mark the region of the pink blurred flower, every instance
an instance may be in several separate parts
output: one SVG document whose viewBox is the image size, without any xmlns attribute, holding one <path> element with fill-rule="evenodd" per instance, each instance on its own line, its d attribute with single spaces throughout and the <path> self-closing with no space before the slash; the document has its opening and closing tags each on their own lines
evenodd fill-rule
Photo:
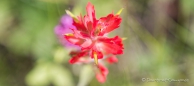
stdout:
<svg viewBox="0 0 194 86">
<path fill-rule="evenodd" d="M 73 31 L 69 28 L 76 28 L 71 24 L 73 23 L 73 19 L 68 15 L 63 15 L 61 19 L 59 24 L 55 27 L 54 31 L 59 40 L 59 41 L 64 47 L 71 48 L 79 49 L 79 47 L 78 46 L 71 43 L 70 43 L 64 39 L 64 34 L 70 33 Z"/>
</svg>

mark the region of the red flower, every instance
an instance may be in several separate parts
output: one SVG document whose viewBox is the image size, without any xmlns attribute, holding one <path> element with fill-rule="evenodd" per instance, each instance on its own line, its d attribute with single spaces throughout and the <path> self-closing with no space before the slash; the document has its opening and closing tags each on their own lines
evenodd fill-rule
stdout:
<svg viewBox="0 0 194 86">
<path fill-rule="evenodd" d="M 98 21 L 96 18 L 94 7 L 89 1 L 86 8 L 87 12 L 87 13 L 83 18 L 82 15 L 78 16 L 77 18 L 71 15 L 73 14 L 69 13 L 73 18 L 74 19 L 73 24 L 76 28 L 71 28 L 73 32 L 74 33 L 66 34 L 63 36 L 67 39 L 66 40 L 73 44 L 80 46 L 82 51 L 78 54 L 75 57 L 74 55 L 70 61 L 70 63 L 74 63 L 80 59 L 82 57 L 88 55 L 90 55 L 90 57 L 95 59 L 96 64 L 98 64 L 98 59 L 102 59 L 103 58 L 103 54 L 115 54 L 113 55 L 122 54 L 123 52 L 123 47 L 122 40 L 120 37 L 116 36 L 112 38 L 108 38 L 105 34 L 109 33 L 110 32 L 119 27 L 120 24 L 122 19 L 121 19 L 119 15 L 120 11 L 118 14 L 114 14 L 112 13 L 105 17 L 101 17 Z"/>
</svg>

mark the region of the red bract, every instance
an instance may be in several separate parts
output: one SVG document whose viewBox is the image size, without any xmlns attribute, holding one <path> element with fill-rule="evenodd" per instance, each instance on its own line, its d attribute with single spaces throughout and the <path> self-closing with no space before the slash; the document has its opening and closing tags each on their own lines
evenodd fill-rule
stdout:
<svg viewBox="0 0 194 86">
<path fill-rule="evenodd" d="M 111 56 L 107 58 L 107 62 L 110 64 L 112 64 L 118 62 L 118 60 L 116 56 Z"/>
<path fill-rule="evenodd" d="M 98 21 L 96 18 L 94 7 L 89 1 L 86 8 L 87 12 L 87 13 L 83 18 L 82 15 L 81 15 L 76 18 L 77 17 L 72 16 L 74 20 L 73 23 L 73 25 L 77 28 L 71 28 L 73 32 L 74 33 L 66 34 L 63 36 L 71 43 L 80 46 L 82 51 L 75 56 L 72 57 L 70 61 L 72 64 L 76 62 L 82 57 L 88 54 L 90 55 L 90 57 L 95 59 L 96 64 L 98 64 L 98 59 L 102 59 L 103 58 L 103 54 L 115 54 L 113 55 L 122 54 L 123 52 L 123 46 L 122 39 L 118 36 L 116 36 L 112 38 L 108 38 L 105 34 L 106 34 L 114 30 L 119 27 L 120 24 L 122 19 L 120 18 L 119 14 L 114 14 L 112 13 L 105 17 L 101 17 Z"/>
<path fill-rule="evenodd" d="M 98 67 L 99 70 L 96 74 L 96 78 L 99 82 L 104 83 L 106 81 L 106 77 L 109 71 L 108 70 L 108 69 L 101 64 L 99 64 Z"/>
</svg>

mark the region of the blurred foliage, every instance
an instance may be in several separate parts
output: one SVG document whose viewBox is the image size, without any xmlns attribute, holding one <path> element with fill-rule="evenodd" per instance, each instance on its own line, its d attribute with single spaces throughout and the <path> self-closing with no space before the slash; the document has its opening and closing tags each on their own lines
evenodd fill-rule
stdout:
<svg viewBox="0 0 194 86">
<path fill-rule="evenodd" d="M 194 63 L 194 8 L 194 0 L 1 0 L 0 3 L 0 86 L 75 86 L 194 86 Z M 127 37 L 128 39 L 124 41 L 125 49 L 124 54 L 119 56 L 119 61 L 117 64 L 109 65 L 109 74 L 106 83 L 101 84 L 94 78 L 94 74 L 90 65 L 70 65 L 68 62 L 69 56 L 68 54 L 69 50 L 60 45 L 54 33 L 54 28 L 58 23 L 62 15 L 65 14 L 65 9 L 71 10 L 75 15 L 79 15 L 80 13 L 85 14 L 85 7 L 88 1 L 92 2 L 95 6 L 97 15 L 97 19 L 112 12 L 116 13 L 119 9 L 124 8 L 123 12 L 121 14 L 123 20 L 120 28 L 114 31 L 110 36 L 118 35 L 122 37 Z M 143 82 L 141 78 L 160 79 L 189 79 L 189 82 Z"/>
</svg>

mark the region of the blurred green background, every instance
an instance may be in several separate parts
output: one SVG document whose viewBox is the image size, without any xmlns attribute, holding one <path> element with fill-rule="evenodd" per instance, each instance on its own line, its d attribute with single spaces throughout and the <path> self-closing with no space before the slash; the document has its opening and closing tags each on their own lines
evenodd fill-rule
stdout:
<svg viewBox="0 0 194 86">
<path fill-rule="evenodd" d="M 194 9 L 194 0 L 0 0 L 0 86 L 194 86 Z M 72 11 L 75 15 L 79 15 L 80 13 L 85 14 L 85 7 L 88 1 L 92 2 L 96 9 L 97 19 L 112 12 L 116 13 L 119 9 L 124 8 L 123 12 L 121 14 L 123 20 L 119 29 L 112 32 L 111 36 L 118 35 L 122 37 L 127 37 L 128 39 L 124 41 L 125 50 L 123 55 L 118 56 L 119 60 L 118 64 L 109 65 L 109 74 L 105 83 L 101 84 L 96 80 L 90 65 L 71 65 L 67 62 L 69 58 L 67 49 L 60 45 L 54 33 L 54 27 L 58 24 L 60 19 L 65 13 L 65 9 Z M 150 82 L 142 81 L 142 78 L 159 79 L 187 79 L 190 81 L 184 82 Z"/>
</svg>

